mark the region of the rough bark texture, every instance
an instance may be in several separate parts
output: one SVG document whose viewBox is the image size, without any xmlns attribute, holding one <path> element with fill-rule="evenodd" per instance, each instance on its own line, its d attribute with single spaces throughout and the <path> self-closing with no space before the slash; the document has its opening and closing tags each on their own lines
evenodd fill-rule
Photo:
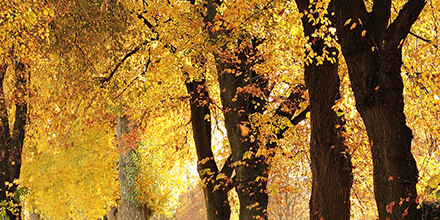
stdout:
<svg viewBox="0 0 440 220">
<path fill-rule="evenodd" d="M 117 219 L 124 220 L 128 219 L 139 220 L 144 220 L 149 218 L 152 214 L 150 209 L 145 205 L 139 205 L 132 201 L 129 197 L 129 187 L 131 183 L 129 182 L 132 177 L 129 177 L 131 171 L 127 170 L 137 166 L 132 160 L 130 155 L 136 152 L 131 146 L 129 150 L 124 144 L 127 141 L 123 139 L 124 135 L 128 134 L 132 128 L 132 122 L 125 117 L 119 117 L 118 119 L 117 130 L 118 146 L 121 150 L 119 157 L 119 175 L 120 187 L 121 199 L 120 204 L 117 210 Z"/>
<path fill-rule="evenodd" d="M 260 148 L 265 146 L 257 141 L 258 134 L 257 129 L 251 129 L 250 116 L 255 113 L 262 113 L 266 103 L 265 99 L 268 95 L 266 89 L 267 81 L 253 70 L 253 66 L 261 61 L 258 53 L 257 46 L 262 42 L 258 39 L 248 39 L 244 37 L 237 39 L 235 48 L 229 48 L 225 45 L 220 45 L 220 50 L 214 53 L 219 81 L 221 95 L 220 93 L 225 119 L 225 126 L 232 153 L 232 163 L 235 171 L 234 185 L 238 194 L 240 205 L 240 211 L 239 218 L 244 220 L 253 219 L 267 219 L 267 207 L 268 201 L 267 188 L 268 167 L 266 156 L 257 153 Z M 213 31 L 212 26 L 216 13 L 216 7 L 221 5 L 221 1 L 212 0 L 208 0 L 206 6 L 207 11 L 205 17 L 206 30 L 209 34 L 211 39 L 214 41 L 221 35 L 229 35 L 228 31 L 224 29 Z"/>
<path fill-rule="evenodd" d="M 25 127 L 27 120 L 27 110 L 28 112 L 26 97 L 25 99 L 27 88 L 27 74 L 25 66 L 22 62 L 15 65 L 15 72 L 16 78 L 14 96 L 13 94 L 15 105 L 15 120 L 12 130 L 9 126 L 7 107 L 5 104 L 5 97 L 3 89 L 3 81 L 6 75 L 7 65 L 0 66 L 0 153 L 1 151 L 0 158 L 0 201 L 5 201 L 9 202 L 10 206 L 16 206 L 14 211 L 7 210 L 6 213 L 10 219 L 21 219 L 21 207 L 19 204 L 18 197 L 14 198 L 6 195 L 11 192 L 13 196 L 18 185 L 7 186 L 5 182 L 11 183 L 20 176 L 20 171 L 22 160 L 22 151 L 25 134 Z"/>
<path fill-rule="evenodd" d="M 332 64 L 327 58 L 322 64 L 318 64 L 317 59 L 313 57 L 313 62 L 305 66 L 305 80 L 309 93 L 311 128 L 311 134 L 310 151 L 312 175 L 312 191 L 310 203 L 310 219 L 315 219 L 319 220 L 324 219 L 337 219 L 339 220 L 350 219 L 350 192 L 353 178 L 352 171 L 351 159 L 346 146 L 342 135 L 343 129 L 343 119 L 339 117 L 332 108 L 339 97 L 339 78 L 338 73 L 337 48 L 325 45 L 324 39 L 313 34 L 320 29 L 324 32 L 329 28 L 320 23 L 313 25 L 309 20 L 307 16 L 303 16 L 302 20 L 305 34 L 312 49 L 318 57 L 323 55 L 324 50 L 329 52 L 329 57 L 335 60 Z M 309 3 L 309 0 L 297 0 L 296 3 L 301 12 L 308 11 L 316 18 L 320 17 L 317 10 L 325 10 L 325 8 L 316 8 L 316 1 Z M 326 32 L 329 38 L 334 38 L 330 32 Z"/>
<path fill-rule="evenodd" d="M 374 170 L 373 174 L 375 194 L 380 219 L 420 219 L 420 212 L 417 208 L 416 199 L 417 195 L 416 186 L 418 179 L 418 171 L 411 150 L 412 132 L 406 124 L 406 118 L 403 111 L 404 104 L 403 95 L 403 85 L 401 75 L 402 54 L 401 47 L 412 25 L 416 21 L 418 16 L 425 4 L 425 0 L 409 0 L 399 13 L 398 17 L 389 26 L 391 0 L 374 1 L 373 11 L 368 13 L 362 0 L 333 0 L 331 4 L 335 14 L 335 24 L 338 30 L 338 37 L 341 43 L 342 51 L 347 63 L 350 78 L 356 101 L 356 106 L 365 124 L 370 142 L 372 153 Z"/>
<path fill-rule="evenodd" d="M 240 219 L 267 219 L 267 211 L 268 197 L 266 188 L 267 184 L 268 170 L 268 166 L 265 155 L 257 154 L 258 150 L 265 147 L 258 140 L 258 130 L 251 128 L 250 114 L 258 113 L 262 113 L 266 102 L 264 98 L 269 96 L 265 90 L 267 81 L 252 70 L 253 65 L 258 62 L 258 58 L 256 46 L 257 42 L 246 41 L 241 43 L 248 45 L 234 51 L 225 51 L 220 55 L 216 55 L 217 65 L 223 110 L 225 117 L 225 124 L 232 153 L 232 159 L 235 166 L 236 175 L 234 180 L 240 203 Z"/>
<path fill-rule="evenodd" d="M 217 166 L 211 147 L 211 123 L 210 110 L 209 106 L 210 102 L 209 95 L 204 80 L 197 81 L 193 80 L 192 81 L 188 80 L 186 83 L 187 90 L 191 97 L 190 101 L 191 115 L 191 121 L 193 129 L 193 135 L 195 142 L 196 149 L 198 160 L 197 169 L 200 177 L 203 182 L 203 188 L 208 220 L 229 220 L 231 212 L 228 200 L 228 193 L 230 186 L 228 186 L 232 170 L 229 159 L 220 172 Z M 220 176 L 219 174 L 225 174 Z"/>
</svg>

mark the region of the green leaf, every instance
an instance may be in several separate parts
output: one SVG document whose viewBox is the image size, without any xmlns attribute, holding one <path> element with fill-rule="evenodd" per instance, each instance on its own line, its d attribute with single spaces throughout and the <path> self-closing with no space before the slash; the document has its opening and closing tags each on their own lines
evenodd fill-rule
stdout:
<svg viewBox="0 0 440 220">
<path fill-rule="evenodd" d="M 425 194 L 430 194 L 435 190 L 433 189 L 428 186 L 425 188 Z"/>
<path fill-rule="evenodd" d="M 437 199 L 440 199 L 440 190 L 437 190 L 435 194 Z"/>
</svg>

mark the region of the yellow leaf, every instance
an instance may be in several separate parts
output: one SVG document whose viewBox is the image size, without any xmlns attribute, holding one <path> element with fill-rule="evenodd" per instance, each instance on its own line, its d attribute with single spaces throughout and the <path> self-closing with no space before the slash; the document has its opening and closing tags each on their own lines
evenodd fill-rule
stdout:
<svg viewBox="0 0 440 220">
<path fill-rule="evenodd" d="M 365 30 L 363 30 L 361 34 L 362 38 L 363 37 L 365 36 L 367 31 Z"/>
<path fill-rule="evenodd" d="M 440 183 L 440 174 L 439 174 L 432 176 L 428 181 L 428 183 L 427 181 L 429 187 L 433 189 L 436 189 Z"/>
<path fill-rule="evenodd" d="M 52 18 L 54 15 L 54 10 L 53 9 L 49 9 L 49 14 Z"/>
<path fill-rule="evenodd" d="M 351 18 L 347 20 L 344 24 L 344 26 L 346 26 L 351 22 Z"/>
</svg>

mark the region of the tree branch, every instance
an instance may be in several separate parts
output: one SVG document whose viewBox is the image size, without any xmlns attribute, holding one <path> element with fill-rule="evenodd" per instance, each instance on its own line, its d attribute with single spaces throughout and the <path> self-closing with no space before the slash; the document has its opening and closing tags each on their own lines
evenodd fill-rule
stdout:
<svg viewBox="0 0 440 220">
<path fill-rule="evenodd" d="M 101 88 L 104 87 L 105 83 L 110 81 L 111 79 L 119 68 L 125 61 L 127 59 L 131 56 L 138 52 L 142 47 L 143 46 L 147 44 L 145 43 L 143 43 L 137 46 L 132 50 L 125 55 L 115 66 L 110 73 L 109 76 L 101 78 L 100 80 L 101 86 Z"/>
<path fill-rule="evenodd" d="M 231 178 L 231 176 L 233 172 L 234 168 L 232 166 L 232 155 L 233 154 L 229 155 L 222 168 L 220 172 L 221 173 L 225 174 L 228 178 Z"/>
<path fill-rule="evenodd" d="M 384 31 L 386 30 L 391 13 L 391 0 L 375 0 L 373 6 L 372 13 L 371 11 L 372 24 L 372 28 L 369 28 L 370 35 L 374 38 L 375 42 L 381 42 L 384 35 Z"/>
<path fill-rule="evenodd" d="M 6 106 L 4 90 L 3 81 L 7 71 L 8 65 L 1 65 L 0 68 L 0 152 L 1 152 L 5 153 L 4 157 L 9 157 L 6 153 L 5 149 L 10 138 L 10 134 L 9 123 L 7 106 Z M 4 159 L 0 157 L 0 161 Z"/>
<path fill-rule="evenodd" d="M 276 108 L 275 114 L 284 117 L 288 118 L 290 120 L 294 115 L 297 110 L 299 110 L 299 104 L 304 101 L 305 101 L 303 97 L 305 90 L 306 90 L 304 85 L 303 84 L 299 84 L 292 89 L 293 90 L 287 99 L 283 101 L 277 109 Z"/>
<path fill-rule="evenodd" d="M 307 10 L 309 5 L 309 0 L 295 0 L 297 6 L 299 10 L 299 12 L 303 13 L 303 12 Z"/>
<path fill-rule="evenodd" d="M 158 25 L 154 26 L 141 14 L 137 14 L 137 17 L 142 20 L 145 25 L 151 30 L 154 32 L 153 28 L 154 30 L 155 26 L 156 28 L 157 26 Z"/>
<path fill-rule="evenodd" d="M 416 34 L 411 31 L 410 30 L 409 34 L 417 38 L 418 39 L 419 39 L 430 44 L 436 48 L 437 49 L 439 49 L 439 46 L 432 43 L 432 41 L 421 36 Z"/>
<path fill-rule="evenodd" d="M 405 39 L 410 31 L 411 27 L 415 22 L 426 4 L 426 0 L 409 0 L 400 11 L 398 16 L 393 22 L 387 29 L 385 33 L 385 37 L 384 39 L 386 47 L 390 48 L 396 48 L 400 47 L 403 43 L 402 39 Z"/>
<path fill-rule="evenodd" d="M 142 75 L 144 75 L 146 71 L 148 71 L 149 66 L 151 62 L 151 56 L 150 47 L 148 50 L 148 54 L 149 54 L 148 58 L 144 71 L 135 77 L 121 92 L 114 98 L 115 100 L 119 98 L 135 81 Z"/>
<path fill-rule="evenodd" d="M 306 118 L 306 116 L 310 109 L 308 108 L 310 108 L 308 105 L 306 109 L 305 109 L 299 114 L 295 117 L 291 119 L 290 120 L 293 125 L 297 125 L 298 124 Z"/>
<path fill-rule="evenodd" d="M 211 147 L 211 123 L 210 118 L 209 99 L 209 95 L 204 80 L 195 80 L 187 79 L 185 84 L 188 92 L 190 96 L 190 100 L 191 120 L 193 131 L 193 138 L 195 142 L 197 157 L 198 164 L 197 169 L 202 180 L 204 179 L 208 179 L 212 177 L 206 170 L 207 169 L 214 173 L 218 173 L 218 168 L 216 163 L 214 157 Z"/>
<path fill-rule="evenodd" d="M 352 22 L 359 23 L 358 19 L 364 22 L 368 20 L 368 12 L 365 7 L 364 0 L 332 0 L 329 4 L 329 10 L 334 11 L 335 13 L 335 17 L 336 21 L 335 25 L 340 33 L 343 29 L 347 29 L 351 27 L 349 26 L 345 28 L 345 22 L 351 18 Z M 356 34 L 350 29 L 345 31 L 351 32 L 351 34 Z"/>
<path fill-rule="evenodd" d="M 209 23 L 208 22 L 214 23 L 213 22 L 217 13 L 216 7 L 217 8 L 219 6 L 215 0 L 207 0 L 207 4 L 206 9 L 207 9 L 207 13 L 205 17 L 205 23 Z"/>
</svg>

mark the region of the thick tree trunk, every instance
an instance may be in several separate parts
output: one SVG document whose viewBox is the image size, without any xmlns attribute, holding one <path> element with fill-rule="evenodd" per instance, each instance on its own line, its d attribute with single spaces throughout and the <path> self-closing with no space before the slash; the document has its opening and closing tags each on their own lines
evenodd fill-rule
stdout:
<svg viewBox="0 0 440 220">
<path fill-rule="evenodd" d="M 229 220 L 231 212 L 228 200 L 228 192 L 230 187 L 228 184 L 232 170 L 228 160 L 220 172 L 217 166 L 211 147 L 211 123 L 210 110 L 209 106 L 210 102 L 209 95 L 204 80 L 200 81 L 187 81 L 186 85 L 188 92 L 191 96 L 190 104 L 191 112 L 191 119 L 198 161 L 197 169 L 200 177 L 203 182 L 203 190 L 204 194 L 208 220 Z M 219 174 L 225 174 L 220 176 Z"/>
<path fill-rule="evenodd" d="M 0 66 L 0 153 L 1 151 L 0 158 L 0 201 L 8 201 L 7 207 L 1 207 L 7 209 L 6 213 L 9 219 L 21 219 L 21 208 L 15 191 L 18 186 L 12 182 L 19 178 L 22 161 L 22 155 L 23 143 L 25 135 L 25 127 L 27 120 L 27 103 L 26 99 L 27 83 L 27 74 L 24 63 L 18 62 L 15 66 L 15 72 L 16 78 L 14 96 L 13 94 L 15 105 L 15 118 L 13 127 L 11 130 L 9 127 L 8 115 L 7 108 L 5 104 L 5 95 L 3 89 L 3 81 L 6 74 L 7 65 Z M 8 196 L 7 193 L 12 193 L 12 196 Z M 9 186 L 5 184 L 7 181 L 10 185 Z M 12 130 L 12 135 L 10 132 Z"/>
<path fill-rule="evenodd" d="M 258 61 L 258 56 L 256 46 L 259 43 L 251 40 L 241 42 L 248 45 L 234 51 L 224 51 L 223 56 L 216 55 L 217 67 L 222 102 L 225 119 L 225 124 L 232 153 L 233 162 L 236 173 L 234 180 L 240 203 L 240 219 L 267 219 L 267 210 L 268 198 L 267 191 L 268 165 L 266 159 L 266 155 L 258 153 L 261 148 L 265 148 L 264 144 L 258 141 L 258 129 L 252 128 L 250 116 L 255 113 L 263 113 L 266 102 L 264 97 L 268 97 L 266 89 L 267 81 L 252 70 L 253 65 Z"/>
<path fill-rule="evenodd" d="M 337 48 L 325 45 L 324 39 L 313 34 L 321 29 L 323 33 L 330 27 L 320 23 L 313 25 L 307 16 L 303 16 L 302 20 L 305 34 L 312 49 L 317 57 L 322 57 L 325 49 L 328 53 L 329 58 L 324 60 L 323 64 L 319 64 L 315 56 L 312 63 L 305 66 L 305 79 L 306 85 L 309 91 L 311 127 L 311 134 L 310 151 L 312 175 L 312 193 L 310 203 L 310 219 L 331 219 L 346 220 L 350 219 L 350 192 L 353 178 L 352 171 L 351 159 L 342 135 L 344 125 L 342 120 L 332 108 L 339 97 L 339 81 L 337 55 Z M 309 0 L 297 0 L 297 5 L 300 11 L 309 11 L 315 18 L 319 18 L 319 14 L 317 10 L 326 10 L 323 8 L 316 8 L 315 2 L 309 3 Z M 335 39 L 330 32 L 326 32 L 327 37 Z M 310 56 L 309 52 L 306 56 Z M 333 59 L 333 63 L 329 59 Z"/>
<path fill-rule="evenodd" d="M 337 69 L 337 64 L 325 63 L 316 67 L 314 63 L 305 68 L 306 80 L 306 84 L 309 89 L 311 129 L 310 152 L 312 175 L 312 191 L 310 203 L 310 219 L 350 219 L 350 192 L 353 178 L 352 173 L 351 157 L 344 143 L 344 139 L 342 136 L 343 122 L 332 109 L 336 99 L 339 87 Z"/>
<path fill-rule="evenodd" d="M 415 200 L 417 196 L 416 185 L 418 181 L 418 172 L 416 163 L 411 152 L 412 132 L 406 124 L 406 119 L 403 110 L 404 105 L 403 98 L 403 85 L 400 73 L 401 57 L 400 53 L 389 54 L 384 52 L 385 58 L 381 62 L 381 66 L 377 73 L 378 77 L 377 90 L 369 97 L 364 93 L 360 91 L 355 91 L 356 105 L 359 112 L 364 121 L 370 142 L 372 152 L 374 172 L 373 170 L 375 195 L 380 219 L 420 219 L 420 213 L 417 207 Z M 366 59 L 345 59 L 356 62 L 362 68 L 367 68 L 368 63 L 363 62 Z M 351 77 L 356 77 L 354 72 Z M 384 70 L 382 66 L 388 66 Z M 352 80 L 353 87 L 356 85 Z"/>
<path fill-rule="evenodd" d="M 400 71 L 402 62 L 402 56 L 401 47 L 412 25 L 425 5 L 425 0 L 409 0 L 399 13 L 398 17 L 388 26 L 388 20 L 390 16 L 391 1 L 382 1 L 374 2 L 373 11 L 368 13 L 362 1 L 334 0 L 332 2 L 336 15 L 335 23 L 337 27 L 342 50 L 347 63 L 350 78 L 356 101 L 356 106 L 365 124 L 370 142 L 372 153 L 374 170 L 373 174 L 376 200 L 380 219 L 421 219 L 420 212 L 417 208 L 416 198 L 417 196 L 416 185 L 418 181 L 418 171 L 411 150 L 412 132 L 406 124 L 406 119 L 404 113 L 403 85 Z"/>
<path fill-rule="evenodd" d="M 264 144 L 257 141 L 258 134 L 257 129 L 250 128 L 252 123 L 248 117 L 255 113 L 262 113 L 266 103 L 265 97 L 269 97 L 266 90 L 267 80 L 260 76 L 253 70 L 253 66 L 261 61 L 256 47 L 263 42 L 258 39 L 248 39 L 244 37 L 237 39 L 236 47 L 232 49 L 225 45 L 220 45 L 221 48 L 219 52 L 214 52 L 221 94 L 220 93 L 225 119 L 225 125 L 232 153 L 232 163 L 236 172 L 234 183 L 239 198 L 240 206 L 240 211 L 239 218 L 243 220 L 254 219 L 267 219 L 267 209 L 268 199 L 267 190 L 268 166 L 265 154 L 258 154 L 259 148 L 265 148 Z M 206 31 L 209 35 L 211 39 L 215 41 L 220 35 L 227 35 L 228 31 L 223 29 L 218 31 L 212 30 L 214 19 L 217 13 L 216 8 L 222 4 L 222 1 L 216 0 L 208 0 L 206 3 L 206 13 L 204 20 L 206 27 Z"/>
<path fill-rule="evenodd" d="M 129 191 L 131 190 L 129 186 L 136 183 L 130 183 L 129 181 L 134 179 L 130 175 L 129 169 L 133 169 L 133 167 L 138 166 L 131 158 L 131 154 L 135 154 L 136 153 L 132 146 L 128 147 L 124 144 L 128 140 L 124 140 L 123 136 L 129 133 L 132 128 L 132 123 L 124 116 L 118 118 L 117 130 L 118 146 L 121 150 L 119 156 L 119 175 L 120 187 L 121 199 L 117 214 L 117 219 L 123 220 L 127 219 L 140 220 L 144 220 L 148 219 L 152 215 L 151 211 L 145 204 L 141 205 L 135 203 L 129 195 Z"/>
</svg>

